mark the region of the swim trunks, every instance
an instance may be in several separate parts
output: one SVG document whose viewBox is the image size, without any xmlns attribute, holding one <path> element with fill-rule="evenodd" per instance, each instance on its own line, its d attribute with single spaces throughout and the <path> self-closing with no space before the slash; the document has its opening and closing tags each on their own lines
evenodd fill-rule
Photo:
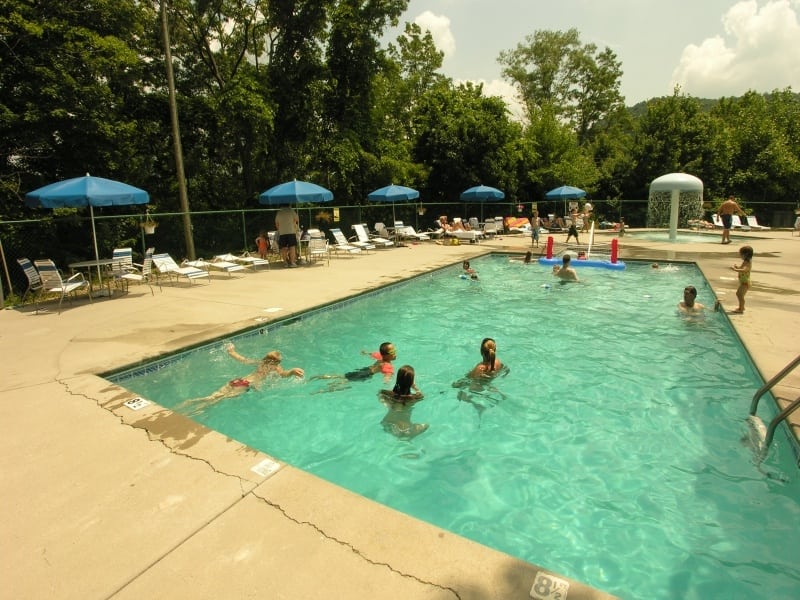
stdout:
<svg viewBox="0 0 800 600">
<path fill-rule="evenodd" d="M 373 373 L 370 367 L 363 367 L 363 368 L 345 373 L 345 378 L 349 381 L 364 381 L 369 379 L 373 374 Z"/>
<path fill-rule="evenodd" d="M 732 225 L 732 215 L 730 214 L 723 214 L 721 215 L 720 215 L 722 223 L 723 223 L 723 229 L 731 229 Z"/>
<path fill-rule="evenodd" d="M 250 382 L 246 379 L 241 378 L 237 378 L 230 381 L 229 380 L 229 385 L 232 387 L 244 387 L 249 388 L 250 386 Z"/>
<path fill-rule="evenodd" d="M 292 233 L 293 234 L 283 234 L 279 236 L 279 248 L 286 248 L 293 247 L 297 246 L 297 238 L 296 234 Z"/>
</svg>

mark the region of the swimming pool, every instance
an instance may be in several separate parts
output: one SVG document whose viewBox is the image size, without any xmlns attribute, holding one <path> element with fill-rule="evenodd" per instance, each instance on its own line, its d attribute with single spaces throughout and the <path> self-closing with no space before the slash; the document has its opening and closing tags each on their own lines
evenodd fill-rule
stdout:
<svg viewBox="0 0 800 600">
<path fill-rule="evenodd" d="M 709 233 L 680 231 L 676 232 L 676 238 L 675 242 L 671 242 L 669 238 L 669 231 L 663 230 L 654 230 L 652 231 L 639 231 L 628 233 L 625 237 L 630 239 L 669 243 L 720 243 L 721 235 L 720 231 L 709 231 Z M 758 238 L 747 236 L 741 236 L 731 235 L 732 242 L 741 243 L 746 243 Z"/>
<path fill-rule="evenodd" d="M 285 367 L 301 365 L 308 374 L 341 373 L 371 362 L 358 352 L 390 339 L 398 347 L 398 365 L 413 364 L 426 399 L 413 408 L 413 421 L 430 423 L 430 430 L 411 440 L 398 440 L 379 425 L 387 410 L 375 398 L 382 381 L 356 382 L 347 389 L 327 392 L 328 381 L 282 379 L 267 389 L 220 403 L 197 417 L 209 427 L 366 496 L 470 538 L 626 598 L 789 597 L 800 581 L 794 561 L 800 547 L 795 531 L 786 530 L 800 519 L 800 487 L 790 448 L 783 438 L 760 471 L 753 463 L 750 451 L 739 443 L 750 399 L 760 382 L 724 315 L 712 313 L 699 320 L 684 320 L 674 311 L 684 285 L 696 285 L 701 303 L 713 304 L 710 290 L 695 267 L 682 264 L 656 270 L 634 263 L 625 271 L 581 270 L 582 284 L 555 284 L 548 269 L 495 256 L 473 261 L 479 281 L 461 280 L 458 268 L 446 269 L 400 286 L 274 327 L 254 331 L 235 339 L 238 351 L 254 358 L 275 347 L 283 351 Z M 215 344 L 156 365 L 113 377 L 124 386 L 167 407 L 212 392 L 229 379 L 249 372 Z M 511 369 L 491 390 L 462 399 L 452 384 L 477 362 L 479 341 L 488 334 L 498 340 L 498 355 Z"/>
</svg>

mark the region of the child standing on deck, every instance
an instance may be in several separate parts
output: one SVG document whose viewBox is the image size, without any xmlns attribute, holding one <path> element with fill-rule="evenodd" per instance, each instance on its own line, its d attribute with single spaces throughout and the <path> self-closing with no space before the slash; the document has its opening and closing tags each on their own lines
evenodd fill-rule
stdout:
<svg viewBox="0 0 800 600">
<path fill-rule="evenodd" d="M 259 235 L 255 240 L 258 254 L 261 259 L 266 259 L 268 254 L 269 246 L 269 240 L 266 231 L 261 231 Z"/>
<path fill-rule="evenodd" d="M 730 268 L 738 273 L 738 277 L 739 285 L 737 289 L 736 294 L 739 304 L 738 308 L 730 312 L 736 314 L 740 314 L 744 313 L 745 307 L 745 296 L 750 287 L 751 279 L 751 264 L 754 252 L 751 246 L 742 246 L 739 250 L 739 254 L 743 262 L 739 265 L 734 265 Z"/>
</svg>

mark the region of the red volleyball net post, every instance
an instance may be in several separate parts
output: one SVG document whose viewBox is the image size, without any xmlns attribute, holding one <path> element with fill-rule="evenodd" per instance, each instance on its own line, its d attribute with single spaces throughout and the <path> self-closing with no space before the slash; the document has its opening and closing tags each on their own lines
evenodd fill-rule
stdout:
<svg viewBox="0 0 800 600">
<path fill-rule="evenodd" d="M 611 243 L 611 260 L 610 258 L 612 264 L 616 264 L 618 260 L 618 243 L 619 245 L 618 239 L 614 238 Z"/>
<path fill-rule="evenodd" d="M 548 236 L 547 240 L 546 253 L 546 258 L 549 259 L 553 258 L 553 251 L 554 239 L 552 236 Z"/>
</svg>

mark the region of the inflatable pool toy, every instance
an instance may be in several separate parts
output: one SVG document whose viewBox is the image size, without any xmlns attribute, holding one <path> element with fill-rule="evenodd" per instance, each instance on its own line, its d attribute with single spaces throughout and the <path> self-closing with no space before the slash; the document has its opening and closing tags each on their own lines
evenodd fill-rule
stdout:
<svg viewBox="0 0 800 600">
<path fill-rule="evenodd" d="M 586 259 L 575 259 L 570 261 L 570 266 L 575 268 L 582 267 L 588 267 L 603 268 L 613 270 L 623 270 L 626 268 L 626 264 L 622 261 L 618 261 L 614 263 L 608 260 Z M 538 259 L 539 264 L 550 266 L 556 265 L 561 266 L 563 261 L 560 257 L 548 258 L 542 257 Z"/>
</svg>

